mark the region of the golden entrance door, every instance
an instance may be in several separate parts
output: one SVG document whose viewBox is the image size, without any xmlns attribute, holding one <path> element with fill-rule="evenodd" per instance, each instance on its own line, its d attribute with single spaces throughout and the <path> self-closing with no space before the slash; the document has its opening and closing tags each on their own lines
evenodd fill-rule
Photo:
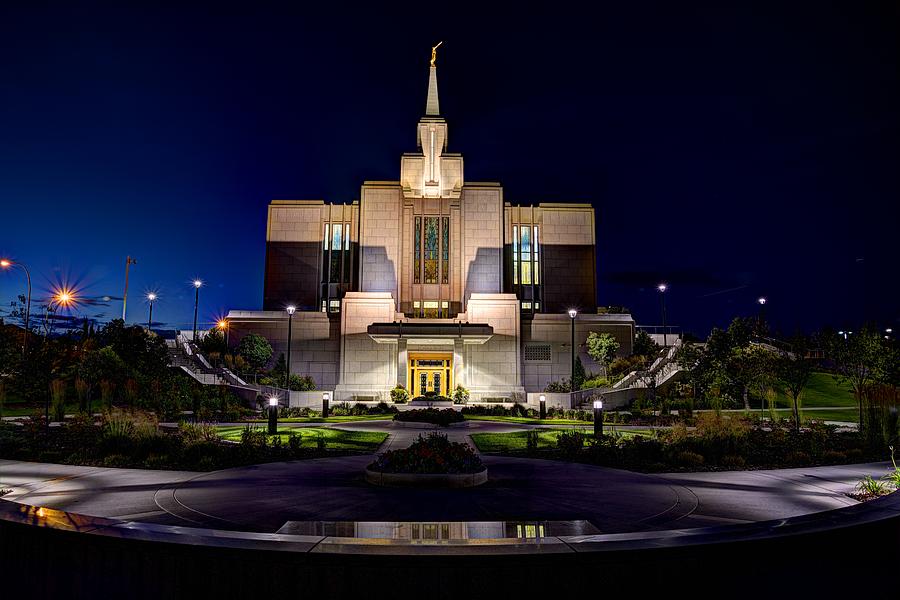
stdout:
<svg viewBox="0 0 900 600">
<path fill-rule="evenodd" d="M 444 354 L 413 354 L 409 361 L 408 377 L 410 392 L 413 397 L 423 396 L 427 393 L 434 393 L 435 395 L 448 396 L 452 387 L 452 355 Z"/>
</svg>

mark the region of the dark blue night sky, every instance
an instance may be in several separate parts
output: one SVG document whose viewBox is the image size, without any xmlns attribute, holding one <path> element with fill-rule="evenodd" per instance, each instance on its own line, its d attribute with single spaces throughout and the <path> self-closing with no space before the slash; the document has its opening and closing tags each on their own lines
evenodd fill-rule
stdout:
<svg viewBox="0 0 900 600">
<path fill-rule="evenodd" d="M 314 14 L 302 3 L 164 10 L 66 4 L 37 10 L 34 2 L 0 6 L 0 253 L 30 265 L 39 297 L 57 282 L 77 283 L 84 297 L 121 296 L 126 254 L 139 260 L 131 273 L 129 321 L 146 320 L 145 291 L 160 293 L 153 317 L 168 326 L 187 326 L 193 314 L 192 278 L 202 277 L 200 320 L 209 321 L 227 310 L 261 308 L 266 206 L 271 198 L 353 201 L 364 179 L 397 179 L 401 152 L 415 150 L 415 124 L 424 111 L 430 45 L 445 40 L 438 59 L 441 108 L 450 125 L 449 151 L 464 153 L 467 181 L 499 180 L 510 202 L 591 201 L 598 210 L 599 303 L 630 306 L 640 324 L 659 323 L 658 281 L 669 282 L 669 321 L 701 334 L 739 314 L 755 314 L 758 295 L 769 297 L 768 316 L 780 330 L 857 327 L 865 319 L 900 326 L 898 262 L 900 16 L 895 2 L 726 6 L 667 3 L 601 3 L 590 13 L 560 4 L 493 15 L 486 2 L 475 8 L 441 2 L 436 22 L 420 2 L 414 11 L 385 12 L 379 3 L 362 13 L 348 6 L 332 14 Z M 24 285 L 21 273 L 1 273 L 0 304 L 4 309 Z M 75 314 L 111 318 L 122 312 L 119 301 L 76 308 Z"/>
</svg>

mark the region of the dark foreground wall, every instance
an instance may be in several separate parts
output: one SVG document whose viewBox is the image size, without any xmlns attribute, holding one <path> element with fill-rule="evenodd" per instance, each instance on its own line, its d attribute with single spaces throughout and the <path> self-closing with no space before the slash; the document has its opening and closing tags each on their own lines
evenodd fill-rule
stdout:
<svg viewBox="0 0 900 600">
<path fill-rule="evenodd" d="M 572 539 L 555 547 L 515 546 L 472 549 L 476 555 L 454 555 L 452 549 L 417 549 L 443 553 L 434 556 L 359 554 L 384 550 L 378 547 L 330 545 L 330 553 L 310 552 L 306 544 L 280 544 L 270 535 L 244 543 L 231 537 L 219 542 L 215 533 L 195 535 L 197 530 L 114 526 L 118 533 L 106 526 L 116 522 L 53 511 L 49 519 L 24 518 L 13 503 L 0 502 L 0 563 L 3 597 L 32 598 L 350 598 L 511 598 L 540 597 L 553 600 L 589 593 L 590 597 L 642 598 L 649 597 L 782 598 L 858 596 L 862 588 L 893 590 L 900 556 L 900 496 L 813 516 L 743 526 L 698 530 L 686 536 L 673 532 Z M 389 550 L 410 551 L 409 546 Z M 289 551 L 273 550 L 281 545 Z"/>
</svg>

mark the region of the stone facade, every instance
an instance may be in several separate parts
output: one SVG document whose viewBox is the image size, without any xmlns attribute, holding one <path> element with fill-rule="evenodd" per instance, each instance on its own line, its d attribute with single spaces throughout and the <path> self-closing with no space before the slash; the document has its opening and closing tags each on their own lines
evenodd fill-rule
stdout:
<svg viewBox="0 0 900 600">
<path fill-rule="evenodd" d="M 274 200 L 269 207 L 263 311 L 232 311 L 228 316 L 232 345 L 252 330 L 272 340 L 276 355 L 286 353 L 288 316 L 284 309 L 293 305 L 291 373 L 311 376 L 321 390 L 333 390 L 335 400 L 388 400 L 390 390 L 399 382 L 416 393 L 429 387 L 447 392 L 458 383 L 469 389 L 473 400 L 523 400 L 527 393 L 542 391 L 549 382 L 570 377 L 572 344 L 569 307 L 580 311 L 575 326 L 577 351 L 588 371 L 598 370 L 584 351 L 584 340 L 591 331 L 612 333 L 620 340 L 622 355 L 630 353 L 635 325 L 629 316 L 596 314 L 596 249 L 594 208 L 588 203 L 542 203 L 535 206 L 516 206 L 506 202 L 499 182 L 465 182 L 463 156 L 447 152 L 448 127 L 438 110 L 436 68 L 430 67 L 427 111 L 417 127 L 417 151 L 402 155 L 399 181 L 365 181 L 358 202 L 330 205 L 322 201 Z M 416 381 L 411 381 L 414 360 L 443 365 L 433 371 L 419 369 Z"/>
</svg>

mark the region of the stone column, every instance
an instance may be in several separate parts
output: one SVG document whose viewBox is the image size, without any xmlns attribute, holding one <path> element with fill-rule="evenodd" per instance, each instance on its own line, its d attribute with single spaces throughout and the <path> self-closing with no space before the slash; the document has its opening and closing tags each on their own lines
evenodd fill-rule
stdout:
<svg viewBox="0 0 900 600">
<path fill-rule="evenodd" d="M 397 383 L 402 384 L 409 391 L 409 382 L 407 381 L 408 365 L 408 355 L 407 340 L 402 338 L 398 340 L 398 349 L 397 354 L 398 358 L 397 363 Z"/>
<path fill-rule="evenodd" d="M 470 386 L 470 382 L 467 381 L 465 376 L 464 353 L 464 344 L 462 338 L 455 338 L 453 346 L 453 381 L 454 385 L 462 385 L 467 388 Z M 454 390 L 450 390 L 451 394 Z"/>
</svg>

